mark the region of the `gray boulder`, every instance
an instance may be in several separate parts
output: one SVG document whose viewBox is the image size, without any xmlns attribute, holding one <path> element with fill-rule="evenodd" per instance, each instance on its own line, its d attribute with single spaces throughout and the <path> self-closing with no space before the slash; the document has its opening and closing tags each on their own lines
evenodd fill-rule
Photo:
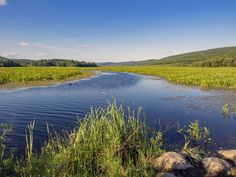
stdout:
<svg viewBox="0 0 236 177">
<path fill-rule="evenodd" d="M 228 150 L 219 150 L 218 153 L 220 155 L 225 159 L 226 159 L 236 162 L 236 149 L 232 149 Z"/>
<path fill-rule="evenodd" d="M 193 168 L 193 166 L 181 155 L 175 152 L 167 152 L 161 156 L 155 159 L 154 158 L 153 164 L 155 168 L 159 171 L 163 171 L 180 170 L 184 170 L 188 168 Z"/>
<path fill-rule="evenodd" d="M 222 159 L 214 157 L 207 157 L 209 158 L 204 158 L 202 161 L 203 166 L 206 171 L 208 177 L 209 176 L 213 176 L 213 177 L 218 175 L 221 174 L 226 174 L 232 167 L 232 165 L 226 161 Z"/>
</svg>

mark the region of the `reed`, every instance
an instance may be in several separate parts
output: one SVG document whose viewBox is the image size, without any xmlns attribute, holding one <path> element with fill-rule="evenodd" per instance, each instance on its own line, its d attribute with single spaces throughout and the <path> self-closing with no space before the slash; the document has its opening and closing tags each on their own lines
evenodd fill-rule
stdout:
<svg viewBox="0 0 236 177">
<path fill-rule="evenodd" d="M 35 121 L 31 122 L 27 127 L 28 127 L 29 136 L 27 132 L 26 133 L 26 155 L 29 166 L 31 167 L 31 163 L 33 156 L 33 132 L 35 124 Z"/>
<path fill-rule="evenodd" d="M 136 114 L 130 112 L 126 115 L 122 106 L 118 106 L 114 101 L 105 108 L 91 109 L 90 113 L 83 119 L 78 122 L 78 128 L 65 135 L 48 136 L 51 137 L 47 145 L 43 147 L 40 155 L 34 157 L 32 151 L 34 122 L 30 124 L 29 129 L 30 134 L 29 141 L 26 137 L 27 147 L 26 146 L 28 163 L 20 163 L 19 162 L 22 176 L 36 176 L 39 174 L 42 176 L 144 176 L 154 175 L 155 170 L 151 168 L 149 163 L 151 159 L 159 155 L 163 152 L 162 146 L 163 144 L 161 131 L 153 132 L 152 137 L 148 136 L 148 126 L 140 119 L 140 111 Z"/>
<path fill-rule="evenodd" d="M 11 176 L 34 177 L 42 176 L 47 177 L 65 177 L 69 176 L 84 177 L 91 176 L 102 177 L 104 176 L 109 177 L 138 176 L 143 177 L 148 176 L 156 176 L 157 172 L 152 164 L 153 160 L 164 152 L 163 135 L 162 131 L 158 130 L 151 130 L 144 121 L 141 116 L 141 108 L 136 112 L 129 109 L 124 109 L 122 105 L 117 105 L 115 101 L 111 101 L 106 108 L 92 109 L 84 118 L 79 120 L 77 128 L 64 134 L 51 134 L 48 126 L 49 140 L 41 149 L 39 153 L 34 152 L 33 141 L 33 134 L 35 122 L 29 123 L 26 135 L 26 155 L 20 159 L 16 160 L 10 159 L 7 167 L 12 167 L 7 170 L 6 166 L 0 166 L 6 168 L 4 172 L 0 170 L 0 176 Z M 207 128 L 201 128 L 196 120 L 188 125 L 188 129 L 183 129 L 178 131 L 184 135 L 183 150 L 193 155 L 197 155 L 198 151 L 192 151 L 201 146 L 199 145 L 208 138 L 209 132 Z"/>
</svg>

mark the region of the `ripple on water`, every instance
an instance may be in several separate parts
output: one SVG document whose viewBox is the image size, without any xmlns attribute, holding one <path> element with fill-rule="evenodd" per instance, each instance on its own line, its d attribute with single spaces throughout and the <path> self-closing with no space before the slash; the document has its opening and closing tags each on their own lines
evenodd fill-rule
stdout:
<svg viewBox="0 0 236 177">
<path fill-rule="evenodd" d="M 96 76 L 91 78 L 78 81 L 74 81 L 70 84 L 66 83 L 42 87 L 37 87 L 9 90 L 0 90 L 0 121 L 12 123 L 13 131 L 7 141 L 8 147 L 18 147 L 18 153 L 24 153 L 25 139 L 25 129 L 27 124 L 36 119 L 35 138 L 35 148 L 39 148 L 48 137 L 47 133 L 46 124 L 53 125 L 53 129 L 60 132 L 64 129 L 70 129 L 76 126 L 78 118 L 83 118 L 85 114 L 89 111 L 92 106 L 97 107 L 107 105 L 108 101 L 115 97 L 118 103 L 123 103 L 124 106 L 130 106 L 137 109 L 138 106 L 143 107 L 144 115 L 147 121 L 152 128 L 158 128 L 158 122 L 163 121 L 170 125 L 170 124 L 178 122 L 182 124 L 186 124 L 198 118 L 201 124 L 210 128 L 216 140 L 216 147 L 219 147 L 221 143 L 226 148 L 231 148 L 236 146 L 236 121 L 232 117 L 225 119 L 222 114 L 222 106 L 226 103 L 230 105 L 236 105 L 236 93 L 232 91 L 216 90 L 202 90 L 198 88 L 171 84 L 162 79 L 157 78 L 125 73 L 117 73 L 106 72 L 100 73 Z M 173 140 L 177 138 L 175 134 L 171 134 Z"/>
</svg>

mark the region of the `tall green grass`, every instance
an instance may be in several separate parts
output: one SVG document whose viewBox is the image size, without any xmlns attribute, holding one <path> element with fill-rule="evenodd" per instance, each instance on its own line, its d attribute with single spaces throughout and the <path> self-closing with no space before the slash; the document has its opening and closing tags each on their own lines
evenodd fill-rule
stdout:
<svg viewBox="0 0 236 177">
<path fill-rule="evenodd" d="M 18 84 L 26 84 L 38 81 L 44 82 L 53 81 L 63 80 L 77 77 L 78 78 L 89 76 L 89 72 L 81 72 L 81 70 L 77 67 L 9 67 L 0 67 L 0 85 L 7 84 L 13 84 L 11 83 Z"/>
<path fill-rule="evenodd" d="M 119 177 L 126 176 L 130 177 L 137 176 L 143 177 L 148 176 L 156 176 L 157 172 L 153 167 L 153 160 L 164 152 L 163 145 L 163 134 L 160 130 L 151 131 L 141 117 L 141 108 L 136 113 L 128 110 L 125 111 L 121 104 L 119 107 L 114 100 L 107 107 L 103 108 L 92 109 L 83 119 L 79 120 L 78 125 L 74 130 L 64 134 L 51 134 L 49 130 L 49 141 L 41 148 L 41 152 L 37 154 L 34 152 L 33 141 L 33 134 L 35 122 L 30 123 L 26 132 L 26 152 L 25 156 L 17 160 L 13 160 L 13 158 L 5 158 L 2 156 L 0 163 L 0 176 L 42 177 L 86 177 L 90 176 L 103 177 Z M 182 129 L 178 131 L 183 135 L 186 142 L 183 145 L 183 150 L 189 154 L 193 155 L 199 151 L 199 142 L 208 138 L 209 132 L 206 128 L 201 129 L 197 121 L 189 125 L 187 129 Z M 5 140 L 5 134 L 11 131 L 5 126 L 2 136 Z M 192 143 L 196 148 L 192 150 Z"/>
<path fill-rule="evenodd" d="M 58 135 L 50 138 L 48 144 L 41 149 L 43 151 L 38 155 L 32 155 L 32 128 L 34 124 L 29 125 L 30 140 L 27 140 L 27 154 L 26 152 L 27 161 L 23 160 L 19 161 L 17 169 L 18 173 L 24 176 L 76 176 L 149 176 L 155 176 L 155 170 L 151 168 L 150 163 L 153 158 L 159 155 L 163 152 L 162 147 L 163 143 L 162 138 L 162 133 L 158 131 L 153 133 L 151 137 L 148 134 L 148 127 L 140 118 L 139 113 L 135 114 L 130 112 L 126 115 L 122 106 L 117 106 L 116 103 L 112 103 L 106 108 L 92 109 L 90 113 L 82 120 L 78 122 L 78 128 L 75 130 L 63 136 Z"/>
<path fill-rule="evenodd" d="M 145 75 L 149 75 L 162 77 L 167 80 L 173 82 L 189 85 L 194 85 L 199 86 L 203 88 L 226 88 L 235 89 L 236 87 L 236 68 L 232 67 L 215 67 L 217 68 L 211 67 L 210 68 L 204 67 L 181 67 L 167 66 L 154 65 L 150 66 L 118 66 L 98 67 L 93 69 L 98 70 L 98 69 L 102 70 L 105 70 L 119 72 L 125 72 L 136 73 Z M 92 68 L 87 68 L 90 69 Z"/>
<path fill-rule="evenodd" d="M 14 176 L 16 175 L 15 170 L 15 165 L 13 159 L 13 153 L 10 157 L 6 158 L 5 155 L 5 151 L 6 147 L 5 143 L 6 137 L 12 130 L 11 126 L 10 125 L 5 123 L 1 123 L 0 126 L 0 175 L 1 177 L 10 176 Z"/>
</svg>

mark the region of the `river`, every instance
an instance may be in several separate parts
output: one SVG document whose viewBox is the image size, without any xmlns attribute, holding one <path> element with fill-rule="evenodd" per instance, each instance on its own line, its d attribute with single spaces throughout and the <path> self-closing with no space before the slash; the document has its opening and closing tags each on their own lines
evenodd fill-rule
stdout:
<svg viewBox="0 0 236 177">
<path fill-rule="evenodd" d="M 91 107 L 105 106 L 114 97 L 118 103 L 122 103 L 126 107 L 130 105 L 131 109 L 143 108 L 143 115 L 150 127 L 154 128 L 167 127 L 167 124 L 172 125 L 185 125 L 194 120 L 198 119 L 201 125 L 209 128 L 213 136 L 214 144 L 212 147 L 216 149 L 221 148 L 236 148 L 236 126 L 235 113 L 231 113 L 227 118 L 222 113 L 222 108 L 224 104 L 235 105 L 236 95 L 235 91 L 225 90 L 203 90 L 199 88 L 173 84 L 159 78 L 126 73 L 102 72 L 91 78 L 65 83 L 42 87 L 37 87 L 14 89 L 4 89 L 0 90 L 0 121 L 10 123 L 13 128 L 12 132 L 8 137 L 6 143 L 8 149 L 15 148 L 18 154 L 24 153 L 25 141 L 25 131 L 28 123 L 34 120 L 36 121 L 34 133 L 34 145 L 35 149 L 39 149 L 48 136 L 46 125 L 48 124 L 51 130 L 60 132 L 74 128 L 77 124 L 77 120 L 84 117 Z M 172 132 L 167 138 L 174 143 L 179 137 Z"/>
</svg>

